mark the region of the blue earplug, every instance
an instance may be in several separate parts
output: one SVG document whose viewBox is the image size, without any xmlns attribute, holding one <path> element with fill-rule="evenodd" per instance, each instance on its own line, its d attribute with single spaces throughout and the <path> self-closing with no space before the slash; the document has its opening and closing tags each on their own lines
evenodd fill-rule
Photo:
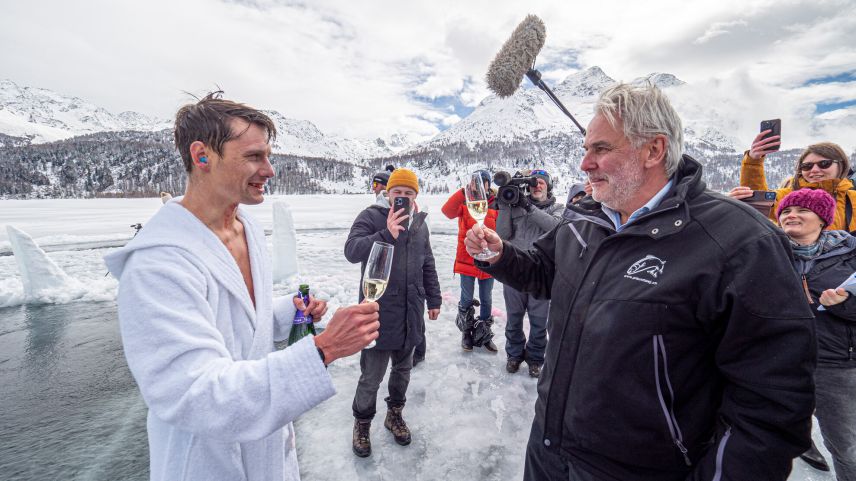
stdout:
<svg viewBox="0 0 856 481">
<path fill-rule="evenodd" d="M 203 157 L 199 157 L 199 162 L 203 164 L 207 163 L 207 157 L 201 156 Z"/>
</svg>

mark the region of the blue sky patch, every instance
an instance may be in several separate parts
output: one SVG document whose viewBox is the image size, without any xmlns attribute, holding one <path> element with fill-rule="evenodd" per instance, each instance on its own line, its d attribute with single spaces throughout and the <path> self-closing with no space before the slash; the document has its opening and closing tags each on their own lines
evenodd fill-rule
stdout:
<svg viewBox="0 0 856 481">
<path fill-rule="evenodd" d="M 805 86 L 812 85 L 831 83 L 843 82 L 843 83 L 856 81 L 856 71 L 849 72 L 843 72 L 838 74 L 812 79 L 804 83 Z"/>
<path fill-rule="evenodd" d="M 827 112 L 841 109 L 856 105 L 856 99 L 853 99 L 840 102 L 818 103 L 816 105 L 816 113 L 821 114 Z"/>
</svg>

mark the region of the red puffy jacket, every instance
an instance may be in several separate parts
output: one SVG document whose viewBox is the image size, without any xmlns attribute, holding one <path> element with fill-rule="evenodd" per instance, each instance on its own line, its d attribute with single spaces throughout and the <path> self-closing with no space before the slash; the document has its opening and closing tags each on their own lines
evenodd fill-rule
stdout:
<svg viewBox="0 0 856 481">
<path fill-rule="evenodd" d="M 491 278 L 492 277 L 475 267 L 473 259 L 466 250 L 464 243 L 464 239 L 467 232 L 476 222 L 469 213 L 466 207 L 463 189 L 459 189 L 451 195 L 441 210 L 450 219 L 458 218 L 458 240 L 456 257 L 454 267 L 454 273 L 475 277 L 480 280 Z M 483 225 L 495 230 L 498 211 L 495 205 L 495 196 L 491 193 L 488 204 L 489 210 Z"/>
</svg>

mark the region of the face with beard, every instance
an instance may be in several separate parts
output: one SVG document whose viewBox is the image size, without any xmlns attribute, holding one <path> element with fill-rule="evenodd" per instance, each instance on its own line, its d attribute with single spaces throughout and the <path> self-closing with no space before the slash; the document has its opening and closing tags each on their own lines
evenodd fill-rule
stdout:
<svg viewBox="0 0 856 481">
<path fill-rule="evenodd" d="M 536 178 L 537 185 L 531 188 L 531 198 L 537 202 L 541 202 L 545 201 L 548 197 L 548 187 L 546 182 L 540 178 Z"/>
<path fill-rule="evenodd" d="M 625 137 L 619 121 L 614 128 L 602 114 L 597 114 L 592 120 L 588 127 L 584 145 L 585 153 L 580 166 L 581 170 L 587 173 L 591 185 L 592 197 L 597 201 L 618 212 L 627 213 L 635 204 L 634 200 L 645 182 L 643 161 L 640 157 L 640 150 L 634 148 L 629 139 Z"/>
</svg>

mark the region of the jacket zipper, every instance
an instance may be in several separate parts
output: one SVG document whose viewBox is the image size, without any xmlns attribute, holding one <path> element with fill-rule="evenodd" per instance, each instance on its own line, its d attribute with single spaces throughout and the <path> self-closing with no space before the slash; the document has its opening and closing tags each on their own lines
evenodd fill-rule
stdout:
<svg viewBox="0 0 856 481">
<path fill-rule="evenodd" d="M 813 305 L 814 303 L 809 290 L 807 282 L 806 275 L 802 273 L 802 284 L 809 304 Z"/>
<path fill-rule="evenodd" d="M 728 426 L 718 446 L 717 451 L 715 462 L 715 474 L 712 481 L 721 481 L 722 477 L 722 466 L 724 455 L 724 451 L 731 434 L 732 428 L 731 426 L 726 424 Z"/>
<path fill-rule="evenodd" d="M 573 224 L 574 223 L 568 223 L 569 228 L 575 236 L 581 246 L 579 257 L 581 259 L 584 255 L 588 247 L 588 245 L 582 238 L 580 234 Z"/>
<path fill-rule="evenodd" d="M 672 387 L 668 373 L 667 357 L 662 335 L 654 335 L 653 340 L 655 380 L 659 402 L 664 414 L 673 442 L 680 451 L 687 466 L 693 466 L 688 455 L 688 450 L 683 443 L 683 437 L 674 412 L 674 391 Z M 662 393 L 659 364 L 661 356 L 663 361 L 664 381 L 669 391 L 671 403 L 668 407 Z"/>
<path fill-rule="evenodd" d="M 853 334 L 851 326 L 847 325 L 846 327 L 847 331 L 848 341 L 849 346 L 848 349 L 848 360 L 853 360 L 853 355 L 854 349 Z"/>
</svg>

